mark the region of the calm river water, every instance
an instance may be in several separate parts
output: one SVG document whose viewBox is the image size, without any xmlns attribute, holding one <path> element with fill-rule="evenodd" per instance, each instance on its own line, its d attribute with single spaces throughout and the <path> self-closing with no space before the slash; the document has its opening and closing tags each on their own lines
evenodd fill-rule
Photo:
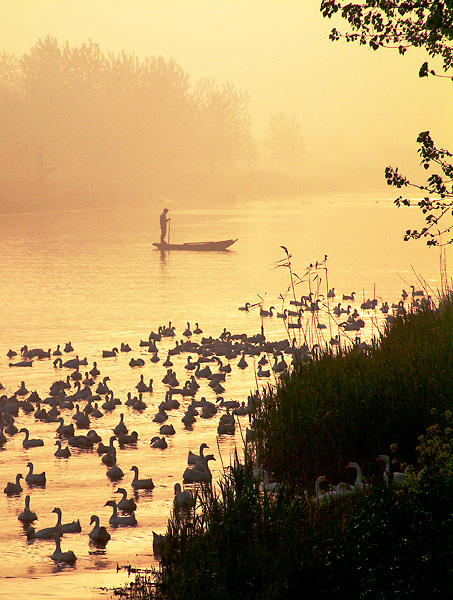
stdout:
<svg viewBox="0 0 453 600">
<path fill-rule="evenodd" d="M 276 266 L 285 256 L 282 245 L 290 251 L 297 298 L 318 288 L 325 297 L 328 285 L 335 288 L 336 298 L 329 302 L 358 307 L 366 298 L 398 303 L 403 288 L 420 287 L 419 274 L 434 291 L 439 285 L 439 253 L 420 242 L 404 243 L 401 237 L 406 228 L 417 226 L 415 214 L 393 208 L 391 199 L 350 196 L 322 196 L 239 202 L 229 209 L 181 210 L 170 204 L 171 242 L 239 238 L 230 251 L 219 253 L 173 253 L 161 255 L 151 244 L 158 239 L 158 217 L 162 207 L 134 207 L 44 214 L 2 215 L 0 226 L 2 243 L 0 301 L 1 312 L 0 381 L 10 397 L 24 381 L 29 392 L 36 390 L 42 400 L 48 396 L 52 382 L 65 378 L 73 370 L 53 367 L 53 357 L 34 361 L 32 368 L 9 367 L 8 349 L 19 352 L 22 346 L 54 350 L 71 341 L 74 350 L 62 358 L 87 357 L 88 366 L 80 369 L 83 375 L 96 361 L 101 373 L 92 389 L 107 375 L 109 387 L 124 404 L 90 423 L 106 444 L 122 412 L 128 429 L 139 432 L 137 445 L 118 449 L 117 460 L 125 475 L 119 483 L 112 483 L 97 452 L 73 449 L 70 459 L 55 458 L 56 423 L 42 422 L 20 410 L 15 425 L 29 428 L 31 437 L 44 439 L 44 446 L 25 450 L 22 446 L 23 434 L 10 435 L 0 454 L 0 482 L 2 489 L 20 473 L 27 475 L 27 461 L 32 461 L 36 472 L 46 471 L 47 486 L 31 488 L 23 481 L 21 495 L 0 497 L 0 596 L 7 598 L 58 598 L 70 600 L 109 597 L 99 588 L 119 586 L 128 580 L 124 571 L 116 572 L 117 564 L 148 568 L 153 562 L 152 531 L 164 533 L 172 505 L 174 483 L 181 482 L 189 450 L 196 451 L 204 441 L 217 459 L 212 468 L 215 480 L 229 461 L 235 446 L 242 450 L 241 434 L 217 436 L 218 415 L 211 419 L 198 419 L 190 430 L 180 421 L 190 399 L 182 400 L 180 409 L 171 411 L 167 423 L 173 423 L 177 434 L 167 438 L 167 450 L 151 449 L 149 440 L 160 431 L 153 419 L 168 387 L 161 381 L 167 370 L 162 364 L 176 341 L 168 337 L 158 344 L 160 361 L 154 364 L 139 340 L 147 340 L 150 332 L 171 321 L 179 341 L 188 322 L 193 330 L 197 321 L 204 333 L 191 336 L 197 342 L 204 336 L 218 337 L 226 327 L 231 333 L 259 334 L 262 324 L 268 340 L 288 339 L 282 318 L 260 318 L 258 306 L 247 313 L 237 307 L 262 301 L 264 307 L 289 308 L 289 269 Z M 36 529 L 55 525 L 54 507 L 61 507 L 64 522 L 80 519 L 82 531 L 62 537 L 62 550 L 72 549 L 78 557 L 74 567 L 55 564 L 50 557 L 55 545 L 53 539 L 28 541 L 18 516 L 29 493 L 31 507 L 37 514 Z M 153 477 L 155 489 L 137 492 L 136 527 L 109 527 L 111 508 L 104 503 L 121 497 L 114 490 L 123 486 L 131 497 L 132 465 L 139 467 L 140 477 Z M 250 356 L 246 370 L 237 369 L 238 359 L 231 360 L 232 372 L 226 377 L 224 398 L 244 401 L 256 386 L 255 365 Z M 154 380 L 154 392 L 142 395 L 148 409 L 140 413 L 125 405 L 128 391 L 135 395 L 140 375 Z M 89 546 L 90 517 L 95 513 L 113 536 L 103 551 Z M 187 378 L 187 352 L 172 358 L 174 371 L 182 384 Z M 327 342 L 339 329 L 322 310 L 319 320 L 325 324 L 324 339 L 316 336 L 310 341 Z M 125 342 L 133 351 L 104 359 L 101 353 Z M 367 325 L 361 339 L 377 333 L 374 316 L 361 311 Z M 216 401 L 216 395 L 202 379 L 197 396 Z M 306 269 L 327 255 L 326 267 L 311 268 L 309 278 Z M 129 367 L 131 357 L 145 359 L 143 367 Z M 342 302 L 342 294 L 357 293 L 354 302 Z M 62 414 L 67 424 L 75 412 L 65 408 Z M 240 418 L 244 434 L 248 421 L 246 416 Z"/>
</svg>

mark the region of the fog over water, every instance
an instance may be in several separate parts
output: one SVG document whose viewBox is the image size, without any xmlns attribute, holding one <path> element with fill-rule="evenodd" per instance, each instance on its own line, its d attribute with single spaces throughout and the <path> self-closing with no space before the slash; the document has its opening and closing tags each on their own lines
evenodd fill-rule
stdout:
<svg viewBox="0 0 453 600">
<path fill-rule="evenodd" d="M 20 0 L 0 3 L 0 14 L 7 25 L 3 38 L 2 81 L 4 85 L 3 170 L 0 175 L 2 205 L 9 211 L 13 205 L 54 205 L 145 201 L 156 204 L 169 197 L 181 206 L 208 205 L 213 199 L 226 204 L 240 196 L 261 196 L 272 192 L 355 191 L 385 191 L 384 168 L 389 164 L 421 181 L 416 139 L 420 131 L 429 130 L 437 144 L 448 148 L 453 136 L 451 97 L 444 81 L 432 77 L 420 79 L 417 70 L 426 57 L 421 51 L 410 49 L 404 57 L 391 50 L 372 51 L 359 45 L 328 41 L 332 26 L 345 30 L 340 21 L 322 19 L 318 2 L 305 3 L 291 0 L 248 1 L 121 1 L 65 2 Z M 277 138 L 268 136 L 271 119 L 276 117 Z"/>
</svg>

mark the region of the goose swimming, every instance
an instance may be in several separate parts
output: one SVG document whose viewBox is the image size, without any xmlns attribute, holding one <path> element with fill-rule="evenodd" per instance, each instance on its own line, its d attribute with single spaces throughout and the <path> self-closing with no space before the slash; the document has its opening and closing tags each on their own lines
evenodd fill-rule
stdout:
<svg viewBox="0 0 453 600">
<path fill-rule="evenodd" d="M 167 441 L 166 443 L 165 437 L 154 436 L 151 440 L 149 445 L 153 448 L 162 449 L 166 449 L 168 446 Z"/>
<path fill-rule="evenodd" d="M 90 521 L 90 525 L 94 522 L 94 527 L 89 533 L 90 540 L 94 543 L 98 545 L 105 545 L 111 538 L 110 534 L 104 526 L 100 526 L 100 518 L 96 515 L 92 515 Z"/>
<path fill-rule="evenodd" d="M 26 448 L 37 447 L 44 446 L 44 443 L 42 439 L 30 439 L 29 436 L 29 430 L 26 428 L 22 428 L 18 431 L 25 433 L 25 437 L 22 443 L 23 447 Z"/>
<path fill-rule="evenodd" d="M 57 440 L 55 443 L 58 447 L 54 454 L 54 456 L 61 458 L 69 458 L 71 455 L 70 449 L 66 446 L 67 447 L 62 447 L 62 444 L 60 440 Z"/>
<path fill-rule="evenodd" d="M 249 311 L 251 304 L 248 302 L 246 302 L 245 305 L 238 307 L 238 310 L 242 311 L 249 312 Z"/>
<path fill-rule="evenodd" d="M 160 423 L 162 423 L 168 419 L 168 415 L 163 408 L 162 409 L 160 405 L 158 411 L 156 414 L 153 419 L 153 422 Z"/>
<path fill-rule="evenodd" d="M 96 361 L 93 362 L 93 366 L 92 369 L 88 373 L 94 377 L 100 375 L 100 372 L 98 368 L 97 369 L 97 365 Z"/>
<path fill-rule="evenodd" d="M 111 350 L 103 350 L 102 352 L 102 356 L 103 358 L 112 357 L 116 357 L 116 356 L 118 353 L 118 348 L 115 347 Z"/>
<path fill-rule="evenodd" d="M 136 519 L 134 511 L 129 515 L 122 516 L 118 515 L 118 510 L 116 501 L 112 500 L 108 500 L 104 506 L 112 506 L 113 512 L 109 520 L 109 524 L 116 526 L 120 525 L 123 526 L 133 526 L 137 524 L 137 520 Z"/>
<path fill-rule="evenodd" d="M 35 520 L 37 520 L 37 516 L 35 512 L 31 511 L 30 506 L 29 508 L 30 502 L 30 495 L 25 496 L 25 506 L 23 511 L 19 514 L 18 519 L 19 520 L 23 522 L 31 522 Z"/>
<path fill-rule="evenodd" d="M 168 425 L 166 424 L 164 424 L 160 427 L 159 432 L 162 435 L 173 435 L 176 433 L 173 425 L 172 424 Z"/>
<path fill-rule="evenodd" d="M 111 378 L 107 376 L 103 378 L 102 382 L 99 382 L 99 383 L 96 389 L 96 393 L 104 395 L 109 393 L 110 391 L 109 387 L 108 387 L 107 383 L 110 379 Z"/>
<path fill-rule="evenodd" d="M 137 467 L 136 466 L 132 466 L 130 470 L 135 472 L 134 473 L 134 477 L 131 483 L 132 487 L 135 489 L 153 489 L 155 486 L 152 479 L 151 478 L 145 479 L 139 479 L 138 475 L 139 471 Z"/>
<path fill-rule="evenodd" d="M 58 532 L 59 530 L 62 534 L 65 533 L 77 533 L 81 531 L 81 527 L 79 518 L 77 521 L 70 522 L 63 524 L 61 522 L 62 516 L 62 512 L 59 507 L 55 507 L 51 512 L 57 514 L 57 523 L 55 527 Z"/>
<path fill-rule="evenodd" d="M 244 351 L 237 365 L 238 368 L 243 369 L 247 368 L 248 364 L 245 359 L 245 351 Z"/>
<path fill-rule="evenodd" d="M 344 293 L 342 297 L 343 301 L 354 301 L 355 292 L 353 292 L 349 295 L 345 294 Z"/>
<path fill-rule="evenodd" d="M 265 317 L 271 317 L 273 316 L 273 312 L 275 309 L 274 305 L 269 308 L 269 310 L 266 310 L 262 308 L 260 310 L 260 316 Z"/>
<path fill-rule="evenodd" d="M 73 551 L 71 550 L 64 552 L 61 549 L 61 537 L 58 532 L 53 534 L 55 541 L 56 547 L 51 557 L 55 562 L 64 562 L 71 563 L 75 562 L 77 558 Z"/>
<path fill-rule="evenodd" d="M 69 445 L 84 449 L 89 449 L 93 448 L 94 444 L 95 443 L 91 437 L 82 435 L 71 436 L 68 440 Z"/>
<path fill-rule="evenodd" d="M 19 494 L 22 490 L 22 488 L 20 484 L 20 479 L 24 478 L 23 477 L 22 474 L 18 474 L 17 473 L 15 482 L 8 482 L 5 488 L 4 489 L 4 493 L 8 495 L 10 495 Z"/>
<path fill-rule="evenodd" d="M 27 466 L 29 469 L 29 473 L 25 476 L 25 480 L 28 485 L 35 485 L 46 486 L 46 477 L 45 472 L 39 473 L 33 473 L 34 466 L 32 462 L 28 462 Z"/>
<path fill-rule="evenodd" d="M 202 468 L 201 470 L 187 467 L 183 474 L 183 482 L 185 483 L 206 482 L 210 482 L 212 479 L 212 475 L 208 464 L 210 460 L 216 460 L 214 456 L 211 454 L 206 456 L 205 455 L 201 464 Z"/>
<path fill-rule="evenodd" d="M 187 461 L 189 465 L 194 465 L 198 462 L 203 460 L 204 458 L 204 449 L 208 449 L 209 448 L 207 444 L 203 442 L 200 446 L 198 455 L 189 450 L 188 454 L 188 458 Z"/>
<path fill-rule="evenodd" d="M 139 367 L 144 366 L 145 362 L 142 358 L 131 358 L 129 362 L 129 366 L 132 367 Z"/>
<path fill-rule="evenodd" d="M 117 507 L 124 512 L 132 513 L 136 510 L 137 506 L 135 500 L 132 498 L 127 498 L 127 491 L 123 488 L 117 488 L 116 493 L 121 493 L 123 498 L 117 503 Z"/>
<path fill-rule="evenodd" d="M 140 380 L 135 387 L 140 392 L 152 392 L 153 390 L 153 379 L 150 379 L 149 385 L 146 384 L 144 380 L 144 374 L 140 375 Z"/>
<path fill-rule="evenodd" d="M 110 467 L 107 471 L 106 474 L 108 478 L 115 481 L 121 479 L 124 475 L 124 474 L 121 468 L 115 463 L 115 464 Z"/>
<path fill-rule="evenodd" d="M 55 527 L 50 527 L 44 528 L 40 530 L 36 530 L 32 525 L 26 531 L 26 535 L 28 539 L 49 539 L 53 537 L 55 533 L 59 533 Z"/>
<path fill-rule="evenodd" d="M 176 511 L 182 509 L 186 511 L 190 510 L 195 504 L 195 498 L 190 490 L 182 490 L 179 482 L 174 485 L 174 493 L 173 506 Z"/>
<path fill-rule="evenodd" d="M 121 445 L 130 444 L 134 444 L 136 443 L 138 439 L 138 435 L 137 431 L 133 431 L 129 434 L 126 434 L 120 433 L 117 437 L 118 442 L 121 447 Z"/>
<path fill-rule="evenodd" d="M 106 452 L 104 452 L 101 460 L 103 464 L 110 467 L 116 464 L 116 449 L 113 442 L 117 439 L 116 436 L 111 436 L 109 441 L 109 445 Z M 98 454 L 99 452 L 99 445 L 98 447 Z"/>
<path fill-rule="evenodd" d="M 124 415 L 122 412 L 120 415 L 120 420 L 116 427 L 112 431 L 117 435 L 121 433 L 127 434 L 128 433 L 128 429 L 124 423 Z"/>
</svg>

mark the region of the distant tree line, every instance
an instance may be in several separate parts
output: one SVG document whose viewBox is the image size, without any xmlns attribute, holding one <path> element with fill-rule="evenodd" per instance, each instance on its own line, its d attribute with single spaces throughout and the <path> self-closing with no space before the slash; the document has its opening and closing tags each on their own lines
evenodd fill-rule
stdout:
<svg viewBox="0 0 453 600">
<path fill-rule="evenodd" d="M 39 199 L 54 197 L 63 202 L 89 202 L 93 198 L 109 201 L 126 197 L 141 199 L 178 194 L 212 194 L 220 191 L 228 199 L 233 192 L 230 188 L 231 174 L 239 165 L 253 162 L 256 156 L 256 146 L 252 135 L 248 93 L 239 91 L 230 82 L 220 86 L 214 79 L 202 79 L 191 88 L 189 76 L 175 60 L 152 56 L 141 60 L 135 54 L 102 52 L 98 44 L 90 40 L 79 47 L 62 46 L 49 36 L 40 40 L 20 58 L 5 52 L 0 54 L 0 198 L 23 188 L 24 193 Z M 276 156 L 280 153 L 278 133 L 272 132 Z"/>
</svg>

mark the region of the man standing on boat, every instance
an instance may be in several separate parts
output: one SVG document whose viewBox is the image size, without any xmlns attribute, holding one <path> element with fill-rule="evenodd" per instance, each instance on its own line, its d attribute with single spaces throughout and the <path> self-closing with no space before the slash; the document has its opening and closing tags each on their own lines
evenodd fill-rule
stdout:
<svg viewBox="0 0 453 600">
<path fill-rule="evenodd" d="M 161 239 L 161 241 L 160 239 L 161 244 L 166 244 L 165 240 L 167 228 L 167 222 L 171 219 L 166 217 L 169 210 L 168 208 L 164 208 L 163 211 L 160 216 L 160 217 Z"/>
</svg>

